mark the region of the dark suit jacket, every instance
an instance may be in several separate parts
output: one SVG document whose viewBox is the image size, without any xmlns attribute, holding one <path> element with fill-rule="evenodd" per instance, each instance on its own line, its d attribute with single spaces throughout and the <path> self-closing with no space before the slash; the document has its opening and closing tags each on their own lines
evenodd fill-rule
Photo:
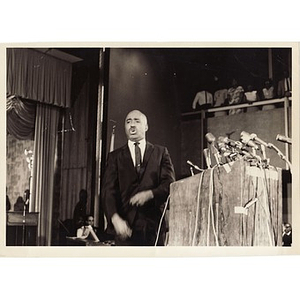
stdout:
<svg viewBox="0 0 300 300">
<path fill-rule="evenodd" d="M 106 216 L 108 220 L 108 233 L 114 233 L 109 229 L 113 229 L 111 222 L 112 215 L 117 212 L 120 216 L 128 222 L 131 227 L 134 225 L 135 219 L 137 214 L 158 223 L 161 216 L 160 206 L 166 201 L 169 193 L 169 186 L 175 179 L 174 169 L 167 148 L 152 144 L 147 142 L 141 169 L 141 175 L 138 176 L 134 167 L 129 148 L 127 144 L 124 146 L 110 153 L 107 160 L 106 168 L 103 180 L 102 193 L 102 199 Z M 150 200 L 142 206 L 137 207 L 129 204 L 130 198 L 140 191 L 149 190 L 150 188 L 153 192 L 154 198 Z"/>
</svg>

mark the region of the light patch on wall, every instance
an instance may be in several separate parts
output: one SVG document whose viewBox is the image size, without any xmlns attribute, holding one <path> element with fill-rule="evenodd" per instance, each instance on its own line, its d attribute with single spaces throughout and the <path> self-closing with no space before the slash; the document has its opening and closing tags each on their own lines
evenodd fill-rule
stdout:
<svg viewBox="0 0 300 300">
<path fill-rule="evenodd" d="M 30 188 L 29 187 L 30 170 L 28 167 L 27 157 L 24 152 L 26 148 L 27 149 L 33 150 L 34 142 L 33 140 L 19 140 L 15 138 L 11 135 L 7 135 L 6 163 L 7 168 L 6 173 L 6 181 L 7 193 L 9 197 L 11 204 L 11 210 L 13 210 L 13 206 L 19 196 L 23 196 L 25 190 Z"/>
</svg>

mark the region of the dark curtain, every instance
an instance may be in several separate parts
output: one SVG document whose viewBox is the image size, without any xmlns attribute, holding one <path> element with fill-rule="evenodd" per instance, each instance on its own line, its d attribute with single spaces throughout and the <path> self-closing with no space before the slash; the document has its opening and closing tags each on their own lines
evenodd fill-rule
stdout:
<svg viewBox="0 0 300 300">
<path fill-rule="evenodd" d="M 13 95 L 11 96 L 7 96 L 6 108 L 7 116 L 7 131 L 16 138 L 22 140 L 33 140 L 34 136 L 35 123 L 36 111 L 36 103 L 25 100 L 23 100 L 19 97 Z"/>
</svg>

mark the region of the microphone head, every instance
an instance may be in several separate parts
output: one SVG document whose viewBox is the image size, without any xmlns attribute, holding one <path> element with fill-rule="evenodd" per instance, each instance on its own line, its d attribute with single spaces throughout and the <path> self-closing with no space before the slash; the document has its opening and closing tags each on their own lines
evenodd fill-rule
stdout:
<svg viewBox="0 0 300 300">
<path fill-rule="evenodd" d="M 292 143 L 291 137 L 290 139 L 289 137 L 278 134 L 276 137 L 276 140 L 279 141 L 284 142 L 289 144 L 293 144 Z"/>
<path fill-rule="evenodd" d="M 218 142 L 221 143 L 226 143 L 226 138 L 222 136 L 219 136 L 218 138 Z"/>
<path fill-rule="evenodd" d="M 215 142 L 216 138 L 215 137 L 212 133 L 207 133 L 205 136 L 208 143 L 212 143 Z"/>
<path fill-rule="evenodd" d="M 228 147 L 227 146 L 225 142 L 224 141 L 224 137 L 220 136 L 217 141 L 217 145 L 218 149 L 222 152 L 226 151 Z"/>
<path fill-rule="evenodd" d="M 242 131 L 241 134 L 241 142 L 248 146 L 253 148 L 257 150 L 258 148 L 258 147 L 252 140 L 252 138 L 250 134 L 244 131 Z"/>
<path fill-rule="evenodd" d="M 244 131 L 242 131 L 240 135 L 241 137 L 241 141 L 247 144 L 250 139 L 251 139 L 250 134 Z"/>
<path fill-rule="evenodd" d="M 188 164 L 192 166 L 193 166 L 193 163 L 191 161 L 187 160 L 187 164 Z"/>
</svg>

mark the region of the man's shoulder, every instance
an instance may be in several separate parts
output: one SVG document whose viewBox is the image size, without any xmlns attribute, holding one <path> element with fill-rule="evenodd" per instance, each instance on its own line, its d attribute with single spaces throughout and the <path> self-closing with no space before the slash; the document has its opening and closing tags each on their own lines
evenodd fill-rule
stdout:
<svg viewBox="0 0 300 300">
<path fill-rule="evenodd" d="M 158 144 L 153 144 L 149 142 L 147 142 L 148 147 L 155 149 L 153 150 L 161 151 L 165 151 L 166 149 L 166 147 Z"/>
<path fill-rule="evenodd" d="M 109 151 L 109 155 L 110 155 L 114 156 L 117 155 L 123 151 L 127 148 L 128 148 L 128 145 L 126 144 L 122 146 L 110 152 Z"/>
</svg>

